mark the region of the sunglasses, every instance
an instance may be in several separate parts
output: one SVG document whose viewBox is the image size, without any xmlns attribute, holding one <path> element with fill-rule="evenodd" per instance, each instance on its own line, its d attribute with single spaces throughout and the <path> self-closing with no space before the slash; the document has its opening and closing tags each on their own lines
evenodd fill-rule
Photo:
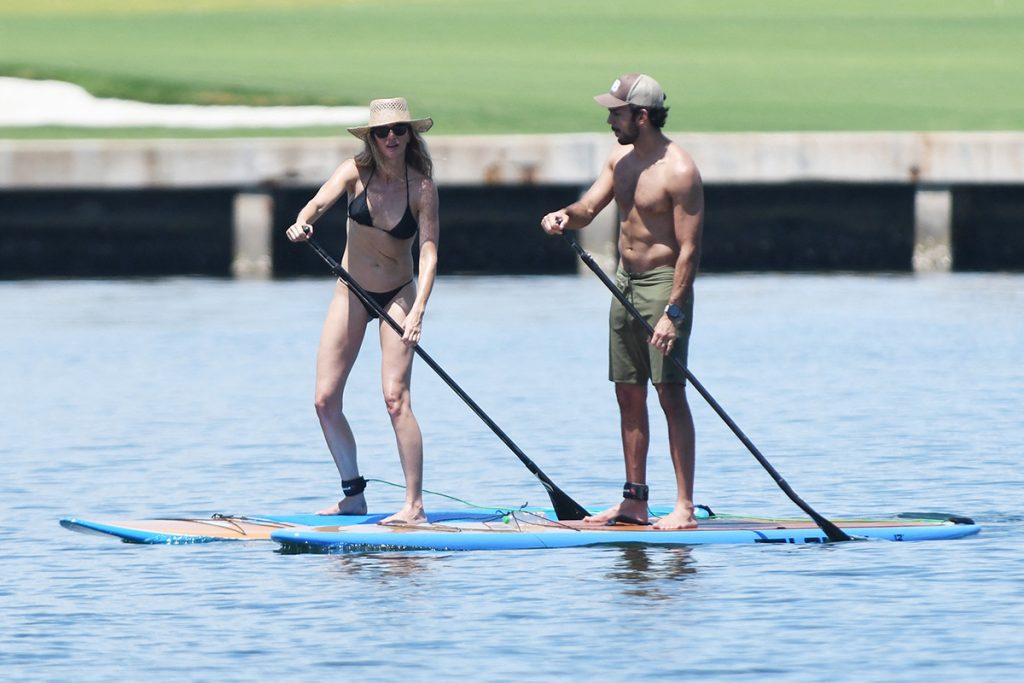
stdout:
<svg viewBox="0 0 1024 683">
<path fill-rule="evenodd" d="M 372 132 L 375 137 L 379 139 L 383 139 L 387 138 L 389 133 L 393 131 L 397 138 L 405 135 L 410 129 L 409 124 L 401 123 L 391 126 L 386 126 L 376 127 L 372 129 Z"/>
</svg>

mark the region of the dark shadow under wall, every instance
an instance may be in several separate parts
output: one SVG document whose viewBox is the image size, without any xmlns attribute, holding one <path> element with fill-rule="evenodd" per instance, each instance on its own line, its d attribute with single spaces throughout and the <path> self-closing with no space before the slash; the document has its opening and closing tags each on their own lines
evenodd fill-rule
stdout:
<svg viewBox="0 0 1024 683">
<path fill-rule="evenodd" d="M 705 271 L 911 271 L 914 245 L 914 188 L 907 185 L 871 185 L 795 183 L 784 185 L 731 185 L 707 187 L 705 191 L 706 217 L 701 268 Z"/>
<path fill-rule="evenodd" d="M 0 192 L 0 279 L 71 277 L 147 277 L 177 275 L 231 276 L 233 203 L 237 188 L 162 190 L 32 190 Z M 910 272 L 914 245 L 914 185 L 796 183 L 784 185 L 707 185 L 702 270 L 710 272 L 753 271 L 795 271 Z M 440 189 L 441 208 L 440 273 L 523 274 L 575 272 L 578 260 L 563 241 L 545 236 L 538 226 L 542 214 L 576 200 L 583 188 L 567 186 L 448 187 Z M 963 186 L 952 188 L 954 269 L 962 271 L 1024 271 L 1024 186 Z M 329 275 L 313 250 L 289 243 L 283 232 L 317 188 L 269 188 L 274 201 L 272 244 L 274 271 L 277 277 Z M 345 213 L 343 200 L 318 223 L 318 234 L 325 247 L 340 257 L 344 247 Z"/>
<path fill-rule="evenodd" d="M 234 189 L 209 190 L 61 190 L 0 192 L 0 278 L 67 277 L 145 277 L 175 275 L 228 275 L 232 255 L 232 201 Z"/>
<path fill-rule="evenodd" d="M 1024 271 L 1024 186 L 1016 185 L 1001 186 L 969 186 L 953 188 L 953 268 L 959 271 Z"/>
</svg>

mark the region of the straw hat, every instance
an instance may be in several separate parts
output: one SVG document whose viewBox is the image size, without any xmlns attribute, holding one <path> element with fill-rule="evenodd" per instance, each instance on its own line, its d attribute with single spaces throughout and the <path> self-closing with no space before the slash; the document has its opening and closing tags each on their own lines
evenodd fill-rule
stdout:
<svg viewBox="0 0 1024 683">
<path fill-rule="evenodd" d="M 369 121 L 367 125 L 346 129 L 357 138 L 366 139 L 371 129 L 375 127 L 405 123 L 409 124 L 414 131 L 422 133 L 430 129 L 434 123 L 430 117 L 412 120 L 405 98 L 397 98 L 379 99 L 371 100 L 369 107 Z"/>
</svg>

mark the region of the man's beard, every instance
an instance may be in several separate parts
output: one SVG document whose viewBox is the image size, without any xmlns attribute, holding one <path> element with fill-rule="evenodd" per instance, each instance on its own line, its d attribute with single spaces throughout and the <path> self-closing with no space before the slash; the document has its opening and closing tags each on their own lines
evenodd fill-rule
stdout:
<svg viewBox="0 0 1024 683">
<path fill-rule="evenodd" d="M 630 125 L 628 129 L 613 129 L 613 131 L 616 136 L 618 143 L 622 145 L 629 145 L 634 143 L 638 137 L 638 128 L 634 125 Z"/>
</svg>

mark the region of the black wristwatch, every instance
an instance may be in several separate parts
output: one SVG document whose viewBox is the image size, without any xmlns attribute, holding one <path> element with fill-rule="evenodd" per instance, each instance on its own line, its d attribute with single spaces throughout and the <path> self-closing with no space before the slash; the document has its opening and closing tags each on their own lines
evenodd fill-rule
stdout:
<svg viewBox="0 0 1024 683">
<path fill-rule="evenodd" d="M 664 312 L 669 318 L 676 322 L 682 321 L 684 317 L 684 314 L 682 309 L 676 305 L 670 303 L 665 307 Z"/>
</svg>

